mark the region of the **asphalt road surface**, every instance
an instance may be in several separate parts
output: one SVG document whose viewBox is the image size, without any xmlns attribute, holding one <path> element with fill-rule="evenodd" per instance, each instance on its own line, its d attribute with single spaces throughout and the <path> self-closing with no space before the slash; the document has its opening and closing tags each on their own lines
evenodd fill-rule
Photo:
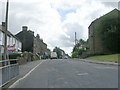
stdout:
<svg viewBox="0 0 120 90">
<path fill-rule="evenodd" d="M 65 59 L 67 60 L 47 60 L 38 65 L 34 70 L 21 80 L 18 82 L 14 84 L 14 88 L 118 88 L 118 67 L 113 65 L 108 65 L 96 64 L 84 62 L 77 60 L 69 60 Z"/>
</svg>

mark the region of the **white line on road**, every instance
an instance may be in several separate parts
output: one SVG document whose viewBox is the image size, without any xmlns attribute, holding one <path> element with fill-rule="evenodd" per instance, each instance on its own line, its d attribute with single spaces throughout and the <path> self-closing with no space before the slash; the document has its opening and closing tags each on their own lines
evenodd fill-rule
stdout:
<svg viewBox="0 0 120 90">
<path fill-rule="evenodd" d="M 29 75 L 41 64 L 47 60 L 43 60 L 45 61 L 42 61 L 36 66 L 26 74 L 26 75 L 19 79 L 8 88 L 14 88 L 15 86 L 15 84 L 16 86 L 18 82 L 24 79 Z"/>
<path fill-rule="evenodd" d="M 97 69 L 117 69 L 117 67 L 94 67 Z"/>
<path fill-rule="evenodd" d="M 80 73 L 76 75 L 83 76 L 84 75 L 88 75 L 88 73 Z"/>
</svg>

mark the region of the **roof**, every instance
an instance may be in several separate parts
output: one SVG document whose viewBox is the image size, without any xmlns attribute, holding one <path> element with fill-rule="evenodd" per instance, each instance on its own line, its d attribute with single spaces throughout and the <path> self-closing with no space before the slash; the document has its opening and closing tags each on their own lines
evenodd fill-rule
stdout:
<svg viewBox="0 0 120 90">
<path fill-rule="evenodd" d="M 7 31 L 7 35 L 12 36 L 16 39 L 21 42 L 18 38 L 9 31 Z M 0 25 L 0 32 L 1 30 L 4 34 L 5 33 L 5 29 L 2 28 L 2 25 Z"/>
<path fill-rule="evenodd" d="M 5 28 L 2 27 L 2 25 L 0 25 L 0 32 L 1 30 L 4 34 L 5 32 Z M 11 36 L 10 35 L 10 32 L 8 31 L 7 30 L 7 35 Z"/>
<path fill-rule="evenodd" d="M 92 22 L 89 26 L 88 28 L 90 28 L 90 27 L 93 23 L 97 21 L 103 17 L 109 15 L 109 14 L 117 12 L 120 13 L 120 10 L 119 10 L 115 8 L 116 9 L 114 9 L 106 14 L 98 18 L 93 21 Z"/>
<path fill-rule="evenodd" d="M 19 39 L 9 31 L 7 32 L 16 39 L 21 42 L 20 39 Z"/>
</svg>

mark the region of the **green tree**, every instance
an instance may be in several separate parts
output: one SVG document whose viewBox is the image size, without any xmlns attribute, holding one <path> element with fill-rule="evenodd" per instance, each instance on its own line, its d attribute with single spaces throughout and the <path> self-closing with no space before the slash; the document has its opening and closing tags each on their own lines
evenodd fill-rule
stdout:
<svg viewBox="0 0 120 90">
<path fill-rule="evenodd" d="M 57 57 L 60 58 L 61 58 L 62 55 L 61 50 L 59 47 L 55 47 L 53 50 L 53 52 L 56 52 L 57 53 Z"/>
<path fill-rule="evenodd" d="M 72 52 L 72 58 L 79 58 L 81 54 L 82 56 L 82 52 L 84 52 L 84 50 L 82 49 L 76 48 L 74 52 Z"/>
<path fill-rule="evenodd" d="M 82 47 L 80 46 L 85 45 L 86 42 L 82 39 L 80 39 L 78 43 L 73 47 L 72 56 L 72 58 L 78 58 L 83 54 L 81 53 L 85 52 L 84 47 Z"/>
</svg>

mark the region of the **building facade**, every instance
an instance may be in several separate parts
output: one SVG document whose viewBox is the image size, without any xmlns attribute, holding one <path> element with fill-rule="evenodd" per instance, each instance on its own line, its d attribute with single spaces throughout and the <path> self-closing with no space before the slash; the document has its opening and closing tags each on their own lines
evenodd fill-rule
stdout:
<svg viewBox="0 0 120 90">
<path fill-rule="evenodd" d="M 107 54 L 112 53 L 107 49 L 109 48 L 106 48 L 104 44 L 103 43 L 103 42 L 100 31 L 101 31 L 99 27 L 100 24 L 103 19 L 107 17 L 108 18 L 109 17 L 113 17 L 113 15 L 119 12 L 117 9 L 115 9 L 110 12 L 97 19 L 92 22 L 88 28 L 89 30 L 89 39 L 88 40 L 90 53 L 93 54 Z"/>
<path fill-rule="evenodd" d="M 7 53 L 16 53 L 21 52 L 22 44 L 20 40 L 10 32 L 8 30 L 7 32 Z M 3 54 L 4 53 L 4 49 L 5 35 L 5 24 L 3 21 L 1 26 L 0 24 L 0 53 Z"/>
<path fill-rule="evenodd" d="M 34 35 L 34 32 L 30 30 L 29 31 L 27 26 L 23 26 L 22 29 L 22 31 L 15 35 L 15 36 L 21 40 L 22 44 L 22 52 L 28 51 L 26 52 L 32 52 L 32 53 L 41 57 L 43 57 L 43 55 L 47 53 L 47 44 L 43 42 L 43 40 L 39 38 L 41 37 L 37 34 L 36 38 Z"/>
<path fill-rule="evenodd" d="M 22 29 L 22 31 L 15 35 L 18 39 L 19 38 L 22 43 L 22 52 L 26 51 L 29 52 L 33 52 L 33 46 L 34 36 L 34 32 L 27 29 L 29 28 L 27 26 L 23 26 Z"/>
<path fill-rule="evenodd" d="M 89 27 L 89 42 L 88 40 L 89 44 L 89 49 L 91 54 L 101 53 L 104 52 L 105 48 L 103 44 L 102 43 L 101 37 L 99 33 L 96 31 L 96 27 L 95 26 L 98 21 L 98 18 L 97 20 L 93 21 Z"/>
<path fill-rule="evenodd" d="M 38 54 L 38 55 L 42 57 L 40 58 L 45 57 L 43 56 L 48 54 L 47 49 L 48 51 L 47 46 L 47 44 L 43 42 L 43 40 L 39 38 L 41 37 L 37 34 L 35 38 L 34 36 L 34 43 L 33 52 L 34 54 Z"/>
</svg>

